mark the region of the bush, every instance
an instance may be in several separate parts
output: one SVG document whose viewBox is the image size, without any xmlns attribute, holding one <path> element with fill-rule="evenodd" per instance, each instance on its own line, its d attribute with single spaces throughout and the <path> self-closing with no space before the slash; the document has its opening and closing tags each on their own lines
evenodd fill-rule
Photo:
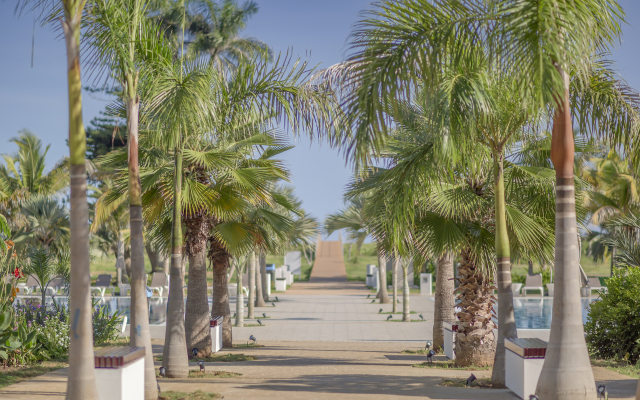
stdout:
<svg viewBox="0 0 640 400">
<path fill-rule="evenodd" d="M 608 293 L 601 295 L 602 300 L 591 304 L 585 329 L 587 343 L 591 354 L 597 357 L 607 359 L 626 360 L 635 364 L 640 357 L 640 301 L 640 269 L 636 268 L 621 269 L 615 270 L 612 277 L 608 281 Z"/>
</svg>

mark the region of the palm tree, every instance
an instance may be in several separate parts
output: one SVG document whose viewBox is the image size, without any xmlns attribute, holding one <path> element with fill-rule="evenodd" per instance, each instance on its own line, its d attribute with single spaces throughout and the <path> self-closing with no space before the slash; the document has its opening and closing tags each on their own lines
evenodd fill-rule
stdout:
<svg viewBox="0 0 640 400">
<path fill-rule="evenodd" d="M 578 284 L 575 278 L 578 274 L 575 215 L 573 203 L 573 136 L 571 128 L 571 104 L 580 110 L 579 124 L 587 133 L 612 137 L 621 142 L 632 143 L 625 135 L 636 123 L 634 107 L 619 86 L 606 83 L 607 102 L 588 94 L 599 80 L 584 79 L 577 96 L 570 101 L 569 72 L 578 79 L 585 78 L 590 67 L 589 56 L 607 50 L 610 43 L 619 37 L 623 12 L 614 0 L 591 0 L 585 3 L 548 1 L 521 0 L 513 2 L 463 2 L 443 0 L 432 3 L 417 0 L 404 3 L 386 2 L 357 26 L 353 39 L 354 51 L 342 69 L 349 72 L 351 86 L 356 89 L 346 96 L 346 113 L 357 127 L 344 139 L 350 155 L 358 162 L 366 163 L 372 148 L 379 151 L 384 143 L 386 114 L 395 112 L 385 99 L 409 98 L 417 79 L 425 80 L 431 86 L 441 80 L 442 66 L 452 71 L 463 71 L 476 66 L 483 59 L 476 49 L 493 48 L 490 64 L 509 74 L 518 87 L 520 98 L 530 98 L 534 106 L 546 105 L 554 111 L 551 156 L 558 178 L 558 229 L 556 285 L 563 286 L 554 305 L 557 314 L 568 318 L 554 319 L 550 344 L 552 357 L 547 357 L 538 390 L 539 395 L 553 397 L 594 387 L 582 330 L 566 328 L 580 325 L 577 292 Z M 588 389 L 587 398 L 595 397 L 595 389 Z M 493 381 L 505 380 L 500 370 Z M 561 331 L 572 331 L 571 335 L 560 335 Z M 560 373 L 566 368 L 575 372 Z M 585 349 L 576 352 L 575 346 Z M 554 11 L 540 13 L 541 9 Z"/>
<path fill-rule="evenodd" d="M 68 252 L 69 238 L 69 217 L 68 210 L 64 207 L 55 199 L 49 196 L 37 195 L 32 197 L 22 206 L 22 213 L 25 217 L 28 223 L 25 227 L 18 230 L 15 235 L 14 242 L 19 245 L 26 244 L 33 246 L 44 246 L 52 253 L 54 257 L 59 257 Z"/>
<path fill-rule="evenodd" d="M 69 140 L 70 156 L 68 160 L 70 181 L 70 263 L 71 267 L 70 312 L 70 324 L 69 373 L 66 398 L 70 400 L 81 399 L 92 400 L 97 398 L 94 369 L 92 322 L 92 309 L 90 297 L 89 217 L 87 197 L 87 172 L 85 164 L 86 138 L 82 117 L 82 83 L 80 71 L 80 36 L 83 12 L 86 2 L 82 0 L 63 0 L 59 2 L 48 0 L 23 0 L 17 9 L 21 11 L 28 7 L 33 11 L 39 10 L 42 22 L 60 21 L 66 45 L 69 110 Z"/>
<path fill-rule="evenodd" d="M 272 51 L 265 43 L 254 38 L 247 38 L 239 37 L 240 32 L 244 29 L 249 18 L 257 13 L 259 9 L 258 5 L 253 1 L 247 1 L 240 6 L 235 0 L 225 0 L 218 2 L 211 0 L 198 0 L 185 7 L 181 3 L 170 0 L 154 3 L 154 11 L 167 33 L 175 38 L 180 33 L 183 15 L 186 19 L 186 36 L 183 41 L 187 46 L 188 53 L 193 56 L 205 56 L 211 65 L 220 70 L 235 66 L 241 60 L 250 60 L 257 57 L 267 60 L 272 59 Z"/>
<path fill-rule="evenodd" d="M 22 271 L 27 275 L 32 275 L 36 277 L 41 291 L 41 306 L 46 309 L 46 290 L 53 279 L 60 277 L 66 280 L 69 275 L 69 259 L 68 254 L 57 255 L 53 253 L 45 246 L 36 247 L 29 247 L 28 254 L 29 262 Z"/>
<path fill-rule="evenodd" d="M 90 28 L 87 35 L 93 54 L 89 57 L 94 69 L 108 68 L 113 79 L 122 86 L 122 100 L 126 106 L 129 179 L 129 204 L 131 255 L 131 325 L 137 327 L 135 335 L 131 335 L 131 345 L 146 348 L 145 387 L 145 399 L 154 399 L 158 396 L 148 322 L 148 312 L 144 263 L 144 249 L 142 211 L 142 194 L 140 183 L 138 153 L 139 110 L 140 104 L 139 82 L 146 79 L 152 68 L 142 69 L 140 65 L 155 63 L 157 58 L 170 61 L 172 55 L 170 47 L 163 43 L 163 37 L 153 22 L 146 17 L 147 0 L 97 0 L 91 4 L 90 21 Z"/>
<path fill-rule="evenodd" d="M 41 140 L 34 134 L 27 130 L 21 130 L 18 136 L 9 140 L 18 146 L 18 152 L 14 155 L 3 155 L 6 165 L 0 163 L 0 212 L 8 218 L 8 223 L 14 230 L 25 226 L 27 222 L 21 212 L 22 205 L 33 195 L 56 195 L 68 186 L 69 180 L 64 162 L 60 162 L 49 172 L 45 173 L 45 160 L 50 144 L 43 150 Z"/>
</svg>

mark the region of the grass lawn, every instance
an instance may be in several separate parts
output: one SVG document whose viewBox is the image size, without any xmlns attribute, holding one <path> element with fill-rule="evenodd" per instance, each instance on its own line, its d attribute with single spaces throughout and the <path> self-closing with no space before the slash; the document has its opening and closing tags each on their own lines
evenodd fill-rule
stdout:
<svg viewBox="0 0 640 400">
<path fill-rule="evenodd" d="M 625 361 L 603 360 L 590 359 L 592 366 L 604 367 L 620 374 L 626 375 L 633 378 L 637 378 L 640 371 L 640 362 L 636 363 L 636 365 L 633 365 Z"/>
<path fill-rule="evenodd" d="M 466 383 L 466 379 L 443 379 L 440 386 L 451 387 L 466 387 L 486 389 L 493 389 L 494 387 L 491 382 L 491 379 L 487 378 L 484 378 L 473 381 L 468 387 Z"/>
<path fill-rule="evenodd" d="M 597 263 L 593 261 L 593 259 L 583 254 L 581 257 L 581 264 L 587 276 L 610 277 L 610 262 L 603 262 Z M 528 271 L 528 264 L 514 263 L 512 267 L 512 273 L 522 275 L 526 275 Z M 537 271 L 539 267 L 534 264 L 534 271 Z"/>
<path fill-rule="evenodd" d="M 205 400 L 218 399 L 222 398 L 222 394 L 205 392 L 198 390 L 192 393 L 169 391 L 163 392 L 159 398 L 159 400 Z"/>
<path fill-rule="evenodd" d="M 491 366 L 477 367 L 479 366 L 460 367 L 456 366 L 454 360 L 449 360 L 445 361 L 441 361 L 425 362 L 418 364 L 411 365 L 415 368 L 427 368 L 442 369 L 465 370 L 477 371 L 478 370 L 491 370 L 492 368 Z"/>
<path fill-rule="evenodd" d="M 0 388 L 27 380 L 68 366 L 67 362 L 51 361 L 47 361 L 39 363 L 25 366 L 23 366 L 0 368 Z"/>
</svg>

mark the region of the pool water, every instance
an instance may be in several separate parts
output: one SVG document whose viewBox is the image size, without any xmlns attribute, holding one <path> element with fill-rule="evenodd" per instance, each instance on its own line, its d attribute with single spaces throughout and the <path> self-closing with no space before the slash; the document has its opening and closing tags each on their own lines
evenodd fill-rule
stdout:
<svg viewBox="0 0 640 400">
<path fill-rule="evenodd" d="M 526 329 L 550 329 L 552 317 L 553 302 L 553 298 L 514 298 L 514 311 L 517 328 Z M 596 298 L 581 298 L 582 310 L 582 317 L 583 323 L 586 323 L 590 304 L 599 300 Z"/>
</svg>

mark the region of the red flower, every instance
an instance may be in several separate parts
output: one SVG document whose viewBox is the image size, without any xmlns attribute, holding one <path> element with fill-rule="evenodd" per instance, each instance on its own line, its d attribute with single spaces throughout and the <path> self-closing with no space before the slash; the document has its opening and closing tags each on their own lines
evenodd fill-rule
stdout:
<svg viewBox="0 0 640 400">
<path fill-rule="evenodd" d="M 14 276 L 17 278 L 23 278 L 24 276 L 24 275 L 20 269 L 18 268 L 16 268 L 14 272 Z"/>
</svg>

